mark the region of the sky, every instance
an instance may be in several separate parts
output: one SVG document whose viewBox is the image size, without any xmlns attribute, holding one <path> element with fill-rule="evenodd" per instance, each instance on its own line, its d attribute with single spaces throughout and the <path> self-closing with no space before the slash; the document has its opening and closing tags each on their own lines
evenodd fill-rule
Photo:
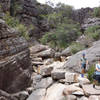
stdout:
<svg viewBox="0 0 100 100">
<path fill-rule="evenodd" d="M 50 1 L 51 1 L 55 4 L 59 3 L 60 2 L 66 4 L 72 5 L 75 9 L 86 8 L 87 7 L 91 7 L 91 8 L 100 6 L 100 0 L 49 0 Z M 36 0 L 39 2 L 45 4 L 46 1 L 48 1 L 48 0 Z"/>
</svg>

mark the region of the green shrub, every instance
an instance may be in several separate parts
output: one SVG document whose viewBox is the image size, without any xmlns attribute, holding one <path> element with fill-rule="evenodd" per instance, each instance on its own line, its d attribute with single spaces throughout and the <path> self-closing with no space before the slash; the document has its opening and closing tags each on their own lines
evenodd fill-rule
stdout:
<svg viewBox="0 0 100 100">
<path fill-rule="evenodd" d="M 96 26 L 92 26 L 88 28 L 85 32 L 86 36 L 92 39 L 96 40 L 100 39 L 100 26 L 98 25 L 94 25 Z"/>
<path fill-rule="evenodd" d="M 27 29 L 23 24 L 19 24 L 16 28 L 20 31 L 21 35 L 22 36 L 27 40 L 29 40 L 29 37 Z"/>
<path fill-rule="evenodd" d="M 94 40 L 98 40 L 100 37 L 100 30 L 96 32 L 91 34 L 91 36 Z"/>
<path fill-rule="evenodd" d="M 3 19 L 5 20 L 6 24 L 7 24 L 11 27 L 15 28 L 16 27 L 19 25 L 19 21 L 13 17 L 11 16 L 9 16 L 11 15 L 7 12 Z"/>
<path fill-rule="evenodd" d="M 88 30 L 87 28 L 86 32 L 91 33 L 96 32 L 99 28 L 100 30 L 100 26 L 99 25 L 95 25 L 95 26 L 88 27 Z"/>
<path fill-rule="evenodd" d="M 57 12 L 61 13 L 63 18 L 65 17 L 70 18 L 72 17 L 73 9 L 73 7 L 72 6 L 61 3 L 58 3 L 56 8 L 55 8 Z"/>
<path fill-rule="evenodd" d="M 71 53 L 74 54 L 78 52 L 79 51 L 83 50 L 85 48 L 84 45 L 83 45 L 79 43 L 72 43 L 70 46 L 71 50 Z"/>
<path fill-rule="evenodd" d="M 95 17 L 100 17 L 100 7 L 96 7 L 98 8 L 94 8 L 93 15 Z"/>
<path fill-rule="evenodd" d="M 27 28 L 26 29 L 25 25 L 21 24 L 18 20 L 13 17 L 12 18 L 8 12 L 4 17 L 3 19 L 5 20 L 6 24 L 8 24 L 8 26 L 9 26 L 16 29 L 20 32 L 21 36 L 22 36 L 26 39 L 28 40 L 29 38 Z"/>
<path fill-rule="evenodd" d="M 43 44 L 47 44 L 47 43 L 51 46 L 61 48 L 67 48 L 65 47 L 69 46 L 69 44 L 73 41 L 77 39 L 77 38 L 81 33 L 79 29 L 79 28 L 78 24 L 70 23 L 68 23 L 69 21 L 67 23 L 63 23 L 58 25 L 55 30 L 53 30 L 45 34 L 40 40 Z"/>
<path fill-rule="evenodd" d="M 93 74 L 95 70 L 95 66 L 93 65 L 89 68 L 88 73 L 88 78 L 92 83 L 93 81 Z"/>
</svg>

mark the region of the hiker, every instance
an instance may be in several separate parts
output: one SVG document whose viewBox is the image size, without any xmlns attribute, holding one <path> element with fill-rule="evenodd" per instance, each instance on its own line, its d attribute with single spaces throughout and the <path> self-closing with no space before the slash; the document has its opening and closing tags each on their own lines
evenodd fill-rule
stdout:
<svg viewBox="0 0 100 100">
<path fill-rule="evenodd" d="M 96 65 L 95 71 L 93 77 L 94 81 L 93 84 L 94 89 L 97 82 L 100 83 L 100 59 L 99 59 L 97 64 Z"/>
<path fill-rule="evenodd" d="M 83 53 L 81 58 L 80 61 L 79 65 L 81 68 L 81 77 L 84 77 L 84 75 L 86 71 L 86 67 L 88 63 L 88 61 L 86 57 L 85 58 L 85 53 Z"/>
</svg>

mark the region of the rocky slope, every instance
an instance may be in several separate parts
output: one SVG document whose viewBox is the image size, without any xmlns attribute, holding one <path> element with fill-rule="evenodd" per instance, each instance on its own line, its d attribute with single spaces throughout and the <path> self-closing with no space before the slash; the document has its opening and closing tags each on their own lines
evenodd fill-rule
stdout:
<svg viewBox="0 0 100 100">
<path fill-rule="evenodd" d="M 50 31 L 51 28 L 48 22 L 47 23 L 47 19 L 41 17 L 42 15 L 46 16 L 45 15 L 49 14 L 55 10 L 56 9 L 54 9 L 51 7 L 47 5 L 43 5 L 39 3 L 35 0 L 14 0 L 14 2 L 16 3 L 12 4 L 13 3 L 12 0 L 1 0 L 0 2 L 2 11 L 5 12 L 11 12 L 12 6 L 12 5 L 15 5 L 15 7 L 13 11 L 13 12 L 17 13 L 15 15 L 20 21 L 21 22 L 25 24 L 29 29 L 29 35 L 30 37 L 38 39 L 46 32 Z M 93 9 L 89 8 L 81 8 L 83 9 L 73 10 L 72 17 L 72 19 L 81 24 L 83 24 L 85 19 L 89 18 L 90 16 L 91 18 L 91 14 L 89 13 L 93 12 Z M 31 26 L 32 28 L 32 29 L 30 28 Z M 7 5 L 6 7 L 4 6 Z"/>
<path fill-rule="evenodd" d="M 100 41 L 96 41 L 98 42 L 94 42 L 92 47 L 89 48 L 85 50 L 81 51 L 70 57 L 70 58 L 66 63 L 64 66 L 67 70 L 68 69 L 75 71 L 80 72 L 79 63 L 79 61 L 82 55 L 82 53 L 86 53 L 86 56 L 89 62 L 89 66 L 90 66 L 94 63 L 99 59 L 100 55 L 99 52 L 100 54 L 100 47 L 99 49 L 100 45 Z"/>
<path fill-rule="evenodd" d="M 83 24 L 85 19 L 92 17 L 91 16 L 92 11 L 93 13 L 93 9 L 88 7 L 86 8 L 82 8 L 74 11 L 72 16 L 74 20 L 80 23 L 81 24 Z"/>
<path fill-rule="evenodd" d="M 90 100 L 95 99 L 99 100 L 100 96 L 99 97 L 100 93 L 99 86 L 96 86 L 96 88 L 93 88 L 93 86 L 87 78 L 87 76 L 86 74 L 84 78 L 81 78 L 79 73 L 75 72 L 73 72 L 69 69 L 66 70 L 63 66 L 67 64 L 65 63 L 70 61 L 69 60 L 71 59 L 70 57 L 68 61 L 62 58 L 61 58 L 62 60 L 60 61 L 50 57 L 44 59 L 44 57 L 42 56 L 38 56 L 38 54 L 42 54 L 40 53 L 44 52 L 49 49 L 47 46 L 39 45 L 37 45 L 30 48 L 31 54 L 33 65 L 33 70 L 36 72 L 33 72 L 32 78 L 32 82 L 31 87 L 26 90 L 29 91 L 30 94 L 27 100 Z M 74 66 L 75 68 L 78 66 Z M 98 41 L 97 43 L 99 43 Z M 96 45 L 95 43 L 94 45 Z M 37 50 L 36 48 L 37 46 Z M 34 48 L 36 49 L 33 49 Z"/>
</svg>

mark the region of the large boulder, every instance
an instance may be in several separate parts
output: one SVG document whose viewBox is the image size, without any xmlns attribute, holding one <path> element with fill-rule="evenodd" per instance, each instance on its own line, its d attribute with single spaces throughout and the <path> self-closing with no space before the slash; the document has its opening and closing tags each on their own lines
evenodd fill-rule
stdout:
<svg viewBox="0 0 100 100">
<path fill-rule="evenodd" d="M 31 47 L 30 50 L 31 56 L 34 57 L 48 58 L 54 57 L 55 53 L 55 51 L 47 46 L 39 44 L 36 45 Z"/>
<path fill-rule="evenodd" d="M 77 100 L 77 97 L 74 95 L 69 95 L 65 97 L 65 100 Z"/>
<path fill-rule="evenodd" d="M 20 90 L 24 90 L 29 84 L 31 79 L 30 78 L 31 73 L 30 71 L 31 67 L 30 58 L 30 53 L 28 48 L 28 44 L 24 38 L 19 36 L 18 33 L 19 35 L 19 33 L 15 31 L 15 30 L 8 27 L 3 20 L 0 19 L 0 89 L 4 90 L 11 93 L 19 92 Z"/>
<path fill-rule="evenodd" d="M 48 49 L 49 47 L 44 45 L 38 44 L 37 45 L 30 47 L 30 52 L 31 54 L 35 54 L 43 51 Z"/>
<path fill-rule="evenodd" d="M 45 95 L 46 93 L 46 89 L 38 89 L 34 91 L 33 92 L 30 96 L 29 96 L 27 100 L 44 100 Z"/>
<path fill-rule="evenodd" d="M 53 84 L 49 89 L 48 87 L 47 93 L 44 99 L 45 100 L 63 100 L 64 96 L 63 95 L 63 91 L 65 87 L 65 85 L 58 83 L 60 84 Z"/>
<path fill-rule="evenodd" d="M 64 95 L 70 95 L 75 93 L 76 92 L 80 92 L 82 94 L 83 93 L 84 94 L 82 89 L 79 87 L 74 86 L 76 85 L 67 85 L 63 91 Z"/>
<path fill-rule="evenodd" d="M 50 58 L 54 57 L 55 53 L 56 52 L 52 49 L 50 48 L 46 50 L 38 53 L 35 55 L 38 57 L 46 58 Z"/>
<path fill-rule="evenodd" d="M 43 76 L 51 76 L 51 71 L 52 73 L 53 67 L 51 66 L 43 68 L 40 69 L 40 74 Z"/>
<path fill-rule="evenodd" d="M 100 100 L 100 97 L 96 95 L 91 95 L 89 98 L 89 100 Z"/>
<path fill-rule="evenodd" d="M 55 70 L 51 72 L 51 76 L 54 80 L 65 79 L 65 71 L 61 70 Z"/>
<path fill-rule="evenodd" d="M 82 87 L 86 96 L 87 94 L 88 96 L 93 95 L 100 95 L 100 87 L 98 86 L 95 88 L 94 89 L 92 84 L 87 84 L 89 85 L 82 85 Z"/>
<path fill-rule="evenodd" d="M 73 83 L 78 81 L 78 75 L 79 74 L 75 73 L 66 72 L 65 77 L 66 82 Z"/>
<path fill-rule="evenodd" d="M 19 93 L 10 94 L 2 90 L 0 90 L 0 100 L 27 100 L 25 99 L 29 96 L 28 92 L 24 91 L 18 92 Z"/>
<path fill-rule="evenodd" d="M 83 50 L 79 52 L 72 56 L 68 59 L 63 67 L 70 70 L 78 72 L 82 71 L 81 70 L 81 68 L 79 66 L 79 62 L 82 55 L 82 53 L 86 53 L 86 57 L 89 63 L 89 67 L 90 66 L 96 62 L 100 56 L 100 41 L 96 41 L 98 42 L 94 42 L 92 47 L 89 48 L 85 50 Z"/>
<path fill-rule="evenodd" d="M 88 100 L 88 98 L 84 96 L 79 99 L 80 100 Z"/>
<path fill-rule="evenodd" d="M 62 51 L 60 55 L 63 56 L 70 56 L 71 54 L 71 49 L 72 48 L 68 47 L 66 49 Z"/>
<path fill-rule="evenodd" d="M 78 82 L 81 84 L 90 84 L 90 81 L 86 78 L 84 76 L 84 78 L 80 76 L 78 78 Z"/>
<path fill-rule="evenodd" d="M 43 78 L 39 83 L 38 81 L 34 87 L 36 89 L 44 88 L 47 89 L 51 84 L 52 86 L 53 81 L 51 77 L 47 77 L 49 78 Z"/>
<path fill-rule="evenodd" d="M 64 77 L 64 73 L 66 72 L 63 70 L 63 66 L 65 62 L 60 62 L 60 61 L 53 62 L 52 64 L 49 65 L 43 65 L 43 66 L 40 66 L 40 73 L 42 76 L 50 76 L 52 71 L 52 75 L 55 75 L 56 74 L 58 78 L 61 75 L 61 73 L 63 74 L 63 77 Z M 56 74 L 57 72 L 58 74 Z M 60 74 L 59 76 L 58 74 Z M 61 71 L 61 73 L 60 72 Z M 62 72 L 63 71 L 63 72 Z"/>
</svg>

